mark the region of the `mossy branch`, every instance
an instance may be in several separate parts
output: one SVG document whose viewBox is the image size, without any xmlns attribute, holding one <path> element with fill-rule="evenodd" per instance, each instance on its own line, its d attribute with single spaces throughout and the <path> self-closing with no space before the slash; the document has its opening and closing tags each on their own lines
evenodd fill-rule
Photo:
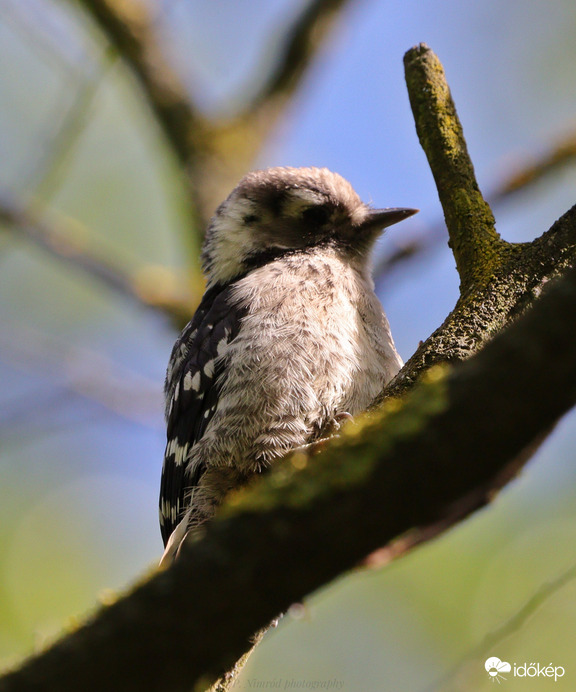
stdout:
<svg viewBox="0 0 576 692">
<path fill-rule="evenodd" d="M 573 262 L 576 255 L 576 206 L 570 210 L 547 232 L 531 243 L 514 244 L 503 241 L 495 230 L 492 212 L 480 193 L 463 134 L 440 61 L 428 47 L 422 44 L 406 52 L 405 60 L 406 80 L 418 134 L 434 175 L 447 224 L 449 239 L 461 280 L 459 301 L 444 322 L 417 350 L 394 380 L 375 402 L 375 407 L 386 398 L 403 395 L 430 366 L 443 362 L 457 362 L 467 359 L 519 314 L 538 296 L 543 285 Z"/>
<path fill-rule="evenodd" d="M 442 66 L 436 55 L 423 43 L 407 52 L 404 59 L 406 79 L 412 109 L 420 142 L 427 156 L 436 184 L 443 209 L 453 252 L 461 281 L 461 293 L 465 294 L 489 278 L 503 244 L 496 230 L 492 211 L 480 192 L 461 126 Z"/>
<path fill-rule="evenodd" d="M 94 619 L 0 681 L 0 692 L 126 691 L 170 692 L 204 688 L 249 649 L 250 637 L 282 611 L 358 563 L 366 554 L 413 528 L 440 521 L 447 516 L 462 516 L 487 501 L 490 492 L 510 476 L 510 462 L 576 402 L 576 281 L 576 270 L 571 270 L 514 325 L 494 339 L 479 355 L 456 368 L 438 368 L 401 403 L 392 401 L 376 416 L 360 422 L 312 463 L 299 454 L 283 461 L 253 486 L 233 497 L 227 508 L 207 527 L 203 538 L 184 547 L 178 561 L 168 570 L 154 575 L 125 598 L 103 609 Z"/>
</svg>

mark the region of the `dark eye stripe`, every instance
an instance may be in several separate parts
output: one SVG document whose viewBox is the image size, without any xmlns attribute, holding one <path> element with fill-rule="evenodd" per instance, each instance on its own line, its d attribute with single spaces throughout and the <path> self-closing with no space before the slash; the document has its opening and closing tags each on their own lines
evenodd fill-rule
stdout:
<svg viewBox="0 0 576 692">
<path fill-rule="evenodd" d="M 329 218 L 329 210 L 326 205 L 315 205 L 305 209 L 302 213 L 302 220 L 307 223 L 320 226 L 325 224 Z"/>
</svg>

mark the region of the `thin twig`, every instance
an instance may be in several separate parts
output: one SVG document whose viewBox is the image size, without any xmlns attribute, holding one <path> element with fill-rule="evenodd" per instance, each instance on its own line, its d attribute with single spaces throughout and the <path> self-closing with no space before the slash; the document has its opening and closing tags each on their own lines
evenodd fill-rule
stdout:
<svg viewBox="0 0 576 692">
<path fill-rule="evenodd" d="M 494 630 L 486 635 L 479 644 L 466 653 L 448 672 L 429 686 L 422 692 L 432 692 L 447 689 L 447 683 L 454 679 L 466 664 L 477 659 L 483 660 L 507 638 L 520 631 L 533 614 L 561 590 L 576 579 L 576 564 L 557 577 L 539 587 L 515 614 Z"/>
<path fill-rule="evenodd" d="M 30 3 L 23 3 L 18 0 L 3 1 L 0 5 L 0 11 L 3 17 L 26 42 L 30 48 L 39 58 L 44 63 L 51 63 L 56 70 L 77 74 L 81 56 L 70 42 L 64 42 L 58 37 L 53 36 L 54 25 L 59 26 L 60 18 L 55 11 L 58 7 L 44 3 L 37 3 L 31 12 Z"/>
<path fill-rule="evenodd" d="M 22 183 L 21 188 L 34 191 L 35 196 L 44 199 L 51 198 L 59 188 L 73 158 L 74 153 L 92 113 L 92 107 L 99 90 L 116 61 L 116 56 L 106 51 L 103 56 L 103 60 L 98 62 L 92 74 L 82 76 L 80 86 L 76 88 L 79 77 L 73 76 L 74 84 L 65 86 L 68 92 L 72 91 L 74 95 L 72 101 L 65 112 L 60 118 L 60 122 L 55 132 L 48 134 L 44 137 L 45 151 L 37 156 L 33 171 L 28 180 Z"/>
<path fill-rule="evenodd" d="M 192 311 L 191 301 L 147 288 L 135 272 L 133 278 L 120 266 L 91 254 L 85 244 L 78 239 L 82 236 L 80 224 L 60 214 L 51 213 L 53 220 L 49 220 L 46 210 L 39 211 L 37 206 L 26 205 L 5 191 L 0 191 L 0 222 L 13 231 L 17 230 L 21 236 L 59 260 L 95 278 L 109 288 L 141 306 L 154 309 L 160 313 L 169 316 L 179 324 L 188 319 Z"/>
<path fill-rule="evenodd" d="M 150 427 L 161 428 L 162 401 L 160 384 L 120 365 L 104 354 L 78 345 L 66 343 L 30 327 L 11 325 L 0 334 L 0 357 L 11 365 L 43 378 L 47 375 L 58 380 L 66 390 L 101 405 L 113 413 L 131 421 Z"/>
<path fill-rule="evenodd" d="M 245 115 L 250 116 L 261 108 L 266 107 L 274 100 L 289 98 L 299 85 L 309 66 L 342 10 L 349 0 L 312 0 L 305 8 L 283 41 L 283 48 L 275 66 L 260 91 L 246 109 Z"/>
<path fill-rule="evenodd" d="M 112 0 L 82 0 L 82 4 L 101 28 L 108 39 L 131 68 L 141 84 L 144 95 L 178 158 L 186 168 L 193 165 L 198 155 L 197 145 L 201 140 L 200 134 L 203 128 L 203 120 L 192 101 L 180 78 L 168 62 L 157 39 L 153 19 L 145 3 L 138 0 L 128 0 L 124 2 L 116 2 Z"/>
<path fill-rule="evenodd" d="M 558 139 L 541 154 L 520 165 L 501 182 L 489 197 L 492 202 L 497 203 L 509 198 L 517 193 L 533 186 L 551 175 L 556 173 L 576 160 L 576 131 L 572 130 Z"/>
</svg>

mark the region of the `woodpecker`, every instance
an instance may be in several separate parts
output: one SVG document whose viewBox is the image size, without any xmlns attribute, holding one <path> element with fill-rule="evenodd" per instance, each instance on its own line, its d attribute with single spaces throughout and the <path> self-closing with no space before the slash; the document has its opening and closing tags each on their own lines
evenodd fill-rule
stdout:
<svg viewBox="0 0 576 692">
<path fill-rule="evenodd" d="M 399 208 L 373 209 L 362 201 L 347 180 L 327 169 L 278 167 L 248 173 L 218 208 L 207 230 L 202 252 L 202 263 L 208 286 L 195 315 L 174 344 L 165 381 L 167 441 L 160 491 L 160 523 L 166 550 L 162 561 L 172 561 L 186 535 L 210 519 L 226 494 L 292 450 L 330 435 L 343 417 L 356 415 L 366 409 L 402 366 L 382 307 L 375 294 L 370 267 L 371 250 L 383 229 L 416 213 L 417 209 Z"/>
</svg>

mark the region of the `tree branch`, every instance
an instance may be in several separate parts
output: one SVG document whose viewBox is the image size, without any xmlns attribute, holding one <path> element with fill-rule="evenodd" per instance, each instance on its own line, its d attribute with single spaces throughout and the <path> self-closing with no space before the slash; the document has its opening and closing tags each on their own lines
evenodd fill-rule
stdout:
<svg viewBox="0 0 576 692">
<path fill-rule="evenodd" d="M 418 135 L 431 167 L 443 208 L 452 249 L 461 281 L 461 293 L 465 294 L 482 280 L 490 276 L 502 243 L 494 227 L 495 222 L 490 208 L 483 198 L 476 180 L 472 163 L 469 157 L 461 126 L 440 61 L 424 43 L 406 52 L 404 60 L 407 86 Z"/>
<path fill-rule="evenodd" d="M 576 160 L 576 131 L 572 130 L 560 138 L 540 155 L 521 165 L 505 179 L 501 183 L 489 198 L 497 203 L 525 189 L 533 186 L 552 174 L 557 172 Z"/>
<path fill-rule="evenodd" d="M 81 3 L 100 27 L 107 38 L 130 67 L 140 83 L 142 91 L 166 136 L 173 150 L 185 168 L 194 165 L 197 154 L 197 143 L 203 127 L 203 118 L 199 115 L 179 77 L 169 64 L 157 40 L 152 19 L 145 3 L 140 0 L 124 0 L 120 2 L 113 0 L 81 0 Z"/>
<path fill-rule="evenodd" d="M 383 412 L 352 427 L 311 464 L 300 455 L 284 461 L 253 485 L 233 496 L 218 518 L 209 525 L 202 539 L 185 547 L 177 564 L 136 588 L 132 594 L 100 612 L 95 619 L 0 681 L 0 692 L 91 690 L 188 690 L 219 675 L 248 648 L 251 634 L 267 624 L 275 615 L 350 568 L 371 551 L 412 528 L 438 521 L 472 491 L 476 504 L 486 502 L 488 493 L 502 478 L 511 460 L 576 402 L 576 322 L 576 271 L 572 269 L 537 301 L 533 308 L 474 358 L 456 368 L 437 369 L 400 405 L 389 406 Z"/>
<path fill-rule="evenodd" d="M 501 240 L 494 229 L 492 213 L 479 191 L 460 125 L 439 60 L 427 46 L 422 44 L 405 55 L 406 80 L 419 136 L 434 175 L 445 214 L 452 249 L 461 278 L 460 297 L 454 309 L 439 328 L 422 344 L 375 404 L 379 405 L 385 396 L 398 396 L 408 389 L 434 363 L 462 361 L 474 354 L 495 334 L 519 314 L 539 293 L 543 285 L 573 262 L 576 252 L 576 206 L 568 211 L 548 232 L 532 243 L 512 244 Z"/>
<path fill-rule="evenodd" d="M 91 254 L 79 237 L 80 224 L 61 215 L 57 216 L 57 221 L 48 221 L 47 211 L 40 212 L 5 192 L 0 190 L 0 222 L 13 231 L 17 231 L 27 240 L 42 249 L 56 259 L 75 268 L 96 279 L 110 289 L 141 306 L 154 309 L 168 315 L 178 324 L 188 320 L 192 312 L 191 302 L 165 291 L 159 291 L 157 279 L 149 284 L 139 275 L 130 276 L 117 265 Z"/>
<path fill-rule="evenodd" d="M 299 85 L 307 69 L 331 28 L 338 15 L 349 0 L 311 0 L 288 34 L 284 42 L 284 47 L 275 67 L 260 92 L 253 100 L 246 110 L 245 116 L 253 115 L 262 107 L 279 98 L 284 101 L 290 97 Z"/>
</svg>

